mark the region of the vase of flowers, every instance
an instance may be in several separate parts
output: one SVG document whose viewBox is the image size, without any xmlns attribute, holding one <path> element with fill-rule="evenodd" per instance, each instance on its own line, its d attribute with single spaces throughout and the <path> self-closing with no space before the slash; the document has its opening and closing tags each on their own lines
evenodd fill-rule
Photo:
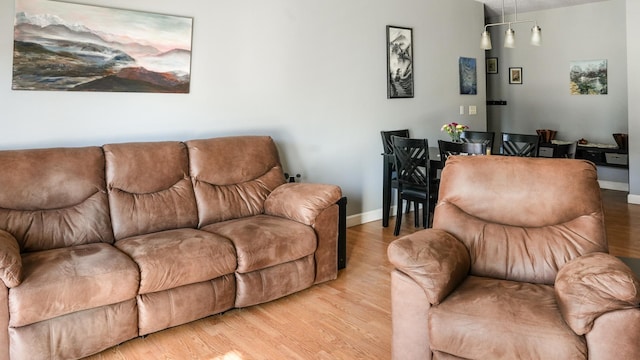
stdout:
<svg viewBox="0 0 640 360">
<path fill-rule="evenodd" d="M 460 134 L 469 128 L 467 125 L 459 124 L 455 122 L 451 122 L 453 123 L 444 124 L 441 129 L 441 131 L 446 131 L 451 138 L 452 142 L 460 142 Z"/>
</svg>

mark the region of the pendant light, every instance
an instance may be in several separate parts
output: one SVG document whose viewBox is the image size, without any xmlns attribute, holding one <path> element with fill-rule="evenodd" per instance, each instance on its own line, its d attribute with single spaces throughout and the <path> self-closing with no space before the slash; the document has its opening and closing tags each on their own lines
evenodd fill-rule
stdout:
<svg viewBox="0 0 640 360">
<path fill-rule="evenodd" d="M 485 24 L 484 31 L 481 36 L 480 48 L 486 50 L 492 49 L 490 34 L 487 27 L 506 25 L 508 25 L 508 28 L 505 32 L 504 48 L 515 48 L 515 32 L 512 28 L 512 25 L 520 23 L 531 22 L 535 23 L 534 27 L 531 30 L 531 45 L 536 46 L 541 46 L 542 41 L 541 34 L 541 29 L 535 20 L 518 20 L 517 15 L 517 0 L 514 0 L 515 9 L 514 16 L 514 20 L 509 22 L 505 21 L 504 0 L 502 1 L 502 22 L 496 23 Z"/>
</svg>

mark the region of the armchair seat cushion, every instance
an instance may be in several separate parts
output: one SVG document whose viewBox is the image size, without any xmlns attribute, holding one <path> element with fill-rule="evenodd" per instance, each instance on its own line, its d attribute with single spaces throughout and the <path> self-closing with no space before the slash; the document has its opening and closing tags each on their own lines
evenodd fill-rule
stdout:
<svg viewBox="0 0 640 360">
<path fill-rule="evenodd" d="M 274 216 L 264 215 L 257 215 L 213 224 L 203 227 L 202 230 L 209 231 L 225 237 L 232 241 L 236 249 L 238 266 L 236 272 L 241 273 L 248 273 L 254 271 L 300 259 L 314 253 L 317 247 L 316 236 L 312 228 L 296 221 Z"/>
<path fill-rule="evenodd" d="M 575 334 L 563 320 L 556 302 L 554 288 L 548 285 L 527 283 L 470 276 L 441 304 L 432 307 L 429 316 L 429 331 L 432 350 L 470 359 L 587 359 L 587 347 L 584 338 Z"/>
<path fill-rule="evenodd" d="M 10 290 L 9 295 L 10 326 L 15 327 L 23 326 L 80 311 L 118 303 L 135 298 L 138 290 L 139 274 L 136 266 L 127 255 L 119 251 L 110 244 L 96 243 L 24 254 L 23 259 L 24 280 L 20 285 Z"/>
<path fill-rule="evenodd" d="M 221 276 L 233 273 L 236 267 L 235 252 L 231 243 L 223 237 L 203 231 L 192 229 L 176 229 L 127 238 L 116 242 L 115 246 L 126 253 L 139 265 L 141 275 L 139 294 L 145 294 L 174 288 L 185 285 L 211 280 Z"/>
</svg>

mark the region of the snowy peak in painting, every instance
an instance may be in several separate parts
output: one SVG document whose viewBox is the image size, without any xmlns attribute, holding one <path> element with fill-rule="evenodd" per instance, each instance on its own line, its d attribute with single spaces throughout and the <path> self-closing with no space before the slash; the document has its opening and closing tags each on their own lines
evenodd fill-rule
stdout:
<svg viewBox="0 0 640 360">
<path fill-rule="evenodd" d="M 91 30 L 80 24 L 69 24 L 59 17 L 59 16 L 47 14 L 30 16 L 30 15 L 24 12 L 19 12 L 16 16 L 15 25 L 25 24 L 29 24 L 38 26 L 42 28 L 52 25 L 62 25 L 74 31 L 83 32 L 91 32 Z"/>
</svg>

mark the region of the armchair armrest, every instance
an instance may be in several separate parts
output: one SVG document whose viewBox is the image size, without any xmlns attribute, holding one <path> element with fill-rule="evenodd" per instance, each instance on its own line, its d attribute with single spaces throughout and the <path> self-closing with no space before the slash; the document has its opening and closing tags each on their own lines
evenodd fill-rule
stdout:
<svg viewBox="0 0 640 360">
<path fill-rule="evenodd" d="M 287 183 L 278 187 L 271 192 L 265 201 L 264 206 L 265 214 L 283 217 L 308 225 L 313 226 L 318 215 L 325 209 L 335 204 L 343 196 L 340 187 L 334 185 L 305 183 Z"/>
<path fill-rule="evenodd" d="M 464 244 L 447 232 L 437 229 L 426 229 L 401 238 L 392 242 L 387 249 L 388 257 L 391 263 L 414 280 L 423 288 L 430 303 L 434 305 L 438 304 L 467 277 L 470 267 L 470 257 L 467 249 Z"/>
<path fill-rule="evenodd" d="M 20 285 L 22 278 L 22 265 L 19 245 L 14 237 L 9 233 L 3 230 L 0 230 L 0 278 L 4 283 L 6 287 L 10 288 Z"/>
<path fill-rule="evenodd" d="M 568 262 L 557 274 L 555 284 L 555 291 L 561 313 L 566 322 L 576 334 L 583 335 L 589 332 L 593 326 L 594 321 L 600 316 L 606 313 L 618 310 L 640 307 L 640 283 L 628 266 L 614 256 L 604 253 L 590 253 Z"/>
</svg>

